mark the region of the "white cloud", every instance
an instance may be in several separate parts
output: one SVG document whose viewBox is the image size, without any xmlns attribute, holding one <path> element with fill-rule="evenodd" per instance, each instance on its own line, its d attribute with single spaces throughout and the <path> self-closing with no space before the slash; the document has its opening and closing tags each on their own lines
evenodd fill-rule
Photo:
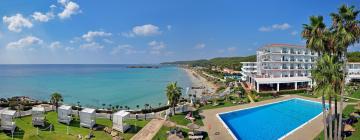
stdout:
<svg viewBox="0 0 360 140">
<path fill-rule="evenodd" d="M 195 49 L 202 49 L 206 47 L 206 44 L 202 43 L 197 44 L 195 45 Z"/>
<path fill-rule="evenodd" d="M 21 38 L 20 40 L 13 42 L 8 43 L 6 47 L 8 49 L 25 49 L 28 47 L 30 47 L 34 45 L 39 45 L 43 43 L 43 40 L 40 39 L 36 37 L 32 36 L 28 36 L 24 38 Z M 28 48 L 30 50 L 32 50 L 32 48 Z"/>
<path fill-rule="evenodd" d="M 3 18 L 3 22 L 6 24 L 8 24 L 8 28 L 10 31 L 17 32 L 21 32 L 22 30 L 22 28 L 32 28 L 33 24 L 27 19 L 22 16 L 22 14 L 19 14 L 19 13 L 14 16 L 9 16 L 11 17 L 4 16 Z"/>
<path fill-rule="evenodd" d="M 298 34 L 298 32 L 297 31 L 293 31 L 292 30 L 291 35 L 295 35 L 294 36 Z"/>
<path fill-rule="evenodd" d="M 104 46 L 99 44 L 95 42 L 91 42 L 91 43 L 82 44 L 80 47 L 81 49 L 94 50 L 100 50 L 104 48 Z"/>
<path fill-rule="evenodd" d="M 159 27 L 156 26 L 151 24 L 147 24 L 145 25 L 137 26 L 133 27 L 132 31 L 127 33 L 125 32 L 121 34 L 126 37 L 143 36 L 152 36 L 156 35 L 161 34 L 161 32 L 159 28 Z"/>
<path fill-rule="evenodd" d="M 259 31 L 264 32 L 268 32 L 278 30 L 286 30 L 290 28 L 292 26 L 287 23 L 282 23 L 284 24 L 274 24 L 271 26 L 263 26 L 258 29 Z"/>
<path fill-rule="evenodd" d="M 49 6 L 51 9 L 55 9 L 57 6 L 53 4 Z"/>
<path fill-rule="evenodd" d="M 162 53 L 164 51 L 162 50 L 166 48 L 166 44 L 164 42 L 160 41 L 161 42 L 156 41 L 152 41 L 147 44 L 151 47 L 150 50 L 151 48 L 150 53 L 150 54 L 154 54 L 158 55 Z"/>
<path fill-rule="evenodd" d="M 115 42 L 109 39 L 103 39 L 104 42 L 109 44 L 113 44 Z"/>
<path fill-rule="evenodd" d="M 231 52 L 236 51 L 237 48 L 235 47 L 229 47 L 228 46 L 227 51 Z"/>
<path fill-rule="evenodd" d="M 130 55 L 128 54 L 143 53 L 145 52 L 143 51 L 138 51 L 134 49 L 134 47 L 128 44 L 123 44 L 125 45 L 120 45 L 116 47 L 114 47 L 110 54 L 115 55 L 122 53 Z"/>
<path fill-rule="evenodd" d="M 110 33 L 105 32 L 101 31 L 88 31 L 87 33 L 82 36 L 82 38 L 89 42 L 90 42 L 96 37 L 105 37 L 113 35 Z"/>
<path fill-rule="evenodd" d="M 47 12 L 49 13 L 44 14 L 40 12 L 34 12 L 32 16 L 34 20 L 42 22 L 46 22 L 53 18 L 54 18 L 54 14 L 51 12 Z"/>
<path fill-rule="evenodd" d="M 58 0 L 58 4 L 59 2 L 63 7 L 64 5 L 64 10 L 60 13 L 58 15 L 60 19 L 65 19 L 69 18 L 73 15 L 75 15 L 81 12 L 80 10 L 80 6 L 76 3 L 69 0 Z"/>
<path fill-rule="evenodd" d="M 152 50 L 160 50 L 166 48 L 166 44 L 164 42 L 160 41 L 161 42 L 156 41 L 152 41 L 147 44 L 151 47 Z"/>
<path fill-rule="evenodd" d="M 172 26 L 170 25 L 165 26 L 168 28 L 166 29 L 170 31 L 172 28 Z"/>
<path fill-rule="evenodd" d="M 57 49 L 61 48 L 61 45 L 59 41 L 54 41 L 56 42 L 52 42 L 49 47 L 51 49 Z"/>
<path fill-rule="evenodd" d="M 65 47 L 65 51 L 72 51 L 76 48 L 71 47 Z"/>
</svg>

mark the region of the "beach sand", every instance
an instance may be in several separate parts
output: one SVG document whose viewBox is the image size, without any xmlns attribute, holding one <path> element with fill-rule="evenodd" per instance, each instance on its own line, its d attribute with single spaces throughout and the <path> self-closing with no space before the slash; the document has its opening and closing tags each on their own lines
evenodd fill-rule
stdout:
<svg viewBox="0 0 360 140">
<path fill-rule="evenodd" d="M 212 83 L 192 70 L 187 68 L 183 68 L 188 75 L 192 83 L 192 87 L 205 87 L 205 89 L 191 89 L 191 86 L 188 94 L 196 94 L 197 97 L 201 97 L 201 96 L 204 91 L 208 91 L 208 93 L 212 93 L 211 94 L 215 92 L 216 86 Z"/>
</svg>

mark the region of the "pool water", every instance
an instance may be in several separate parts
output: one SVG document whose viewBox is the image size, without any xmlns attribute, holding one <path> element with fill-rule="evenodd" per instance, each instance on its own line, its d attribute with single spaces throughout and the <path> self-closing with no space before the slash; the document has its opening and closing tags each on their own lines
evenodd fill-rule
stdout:
<svg viewBox="0 0 360 140">
<path fill-rule="evenodd" d="M 290 132 L 322 113 L 322 107 L 321 103 L 306 100 L 302 99 L 295 98 L 292 99 L 275 103 L 257 107 L 231 112 L 219 114 L 219 116 L 229 129 L 235 138 L 241 140 L 270 140 L 279 139 Z"/>
</svg>

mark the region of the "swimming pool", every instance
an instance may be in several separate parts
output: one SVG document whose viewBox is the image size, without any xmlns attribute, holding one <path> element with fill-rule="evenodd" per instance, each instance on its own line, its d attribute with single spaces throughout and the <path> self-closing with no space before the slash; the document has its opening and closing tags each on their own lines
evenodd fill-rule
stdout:
<svg viewBox="0 0 360 140">
<path fill-rule="evenodd" d="M 230 132 L 234 139 L 245 140 L 268 140 L 281 139 L 287 135 L 294 131 L 312 119 L 316 118 L 318 116 L 322 113 L 322 107 L 321 103 L 297 98 L 287 100 L 273 103 L 255 107 L 228 112 L 218 114 L 218 116 L 225 126 Z"/>
</svg>

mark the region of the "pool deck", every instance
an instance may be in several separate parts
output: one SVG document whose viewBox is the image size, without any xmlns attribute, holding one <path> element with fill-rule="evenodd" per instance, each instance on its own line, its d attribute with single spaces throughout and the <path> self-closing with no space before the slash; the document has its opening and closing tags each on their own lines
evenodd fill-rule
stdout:
<svg viewBox="0 0 360 140">
<path fill-rule="evenodd" d="M 270 103 L 284 100 L 294 98 L 300 98 L 315 101 L 321 102 L 321 100 L 319 99 L 311 98 L 295 95 L 286 95 L 279 98 L 267 100 L 264 101 L 247 104 L 228 107 L 214 109 L 204 110 L 203 112 L 199 113 L 206 118 L 203 119 L 205 129 L 208 133 L 209 136 L 211 140 L 233 140 L 233 138 L 221 121 L 218 119 L 216 114 L 235 110 L 247 108 Z M 320 115 L 314 119 L 307 124 L 297 130 L 291 134 L 285 137 L 284 140 L 295 140 L 314 139 L 323 129 L 322 119 L 322 115 Z"/>
</svg>

